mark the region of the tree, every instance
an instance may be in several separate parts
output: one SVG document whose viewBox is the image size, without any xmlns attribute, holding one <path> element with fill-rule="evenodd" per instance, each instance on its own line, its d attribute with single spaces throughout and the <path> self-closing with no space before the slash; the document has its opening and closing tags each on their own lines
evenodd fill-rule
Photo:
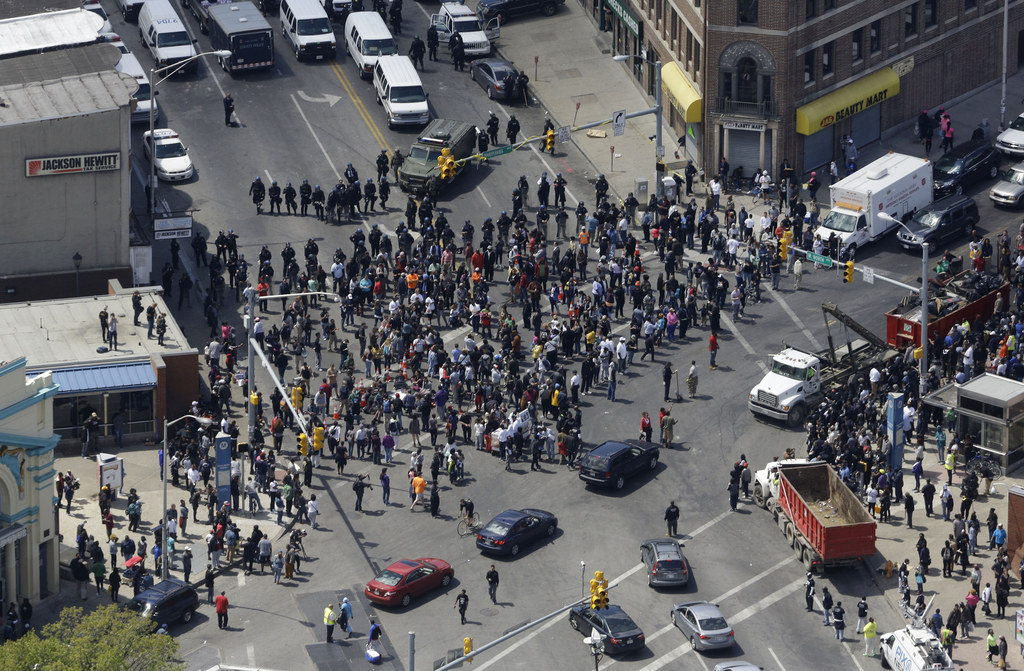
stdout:
<svg viewBox="0 0 1024 671">
<path fill-rule="evenodd" d="M 170 636 L 155 633 L 157 623 L 111 604 L 86 614 L 81 607 L 64 608 L 57 621 L 46 625 L 41 632 L 31 631 L 15 641 L 9 641 L 0 647 L 0 669 L 7 671 L 31 671 L 38 668 L 54 671 L 180 671 L 185 665 L 178 660 L 178 642 Z"/>
</svg>

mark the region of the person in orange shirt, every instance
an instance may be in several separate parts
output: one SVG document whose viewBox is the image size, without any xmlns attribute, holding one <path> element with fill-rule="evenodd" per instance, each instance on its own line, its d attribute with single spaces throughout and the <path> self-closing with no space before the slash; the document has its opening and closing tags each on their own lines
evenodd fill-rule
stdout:
<svg viewBox="0 0 1024 671">
<path fill-rule="evenodd" d="M 409 272 L 406 277 L 407 286 L 411 294 L 415 291 L 418 285 L 419 280 L 419 276 L 414 272 Z"/>
<path fill-rule="evenodd" d="M 266 280 L 264 279 L 257 284 L 257 295 L 259 299 L 259 308 L 261 312 L 265 312 L 267 309 L 267 297 L 269 294 L 270 287 Z"/>
<path fill-rule="evenodd" d="M 412 489 L 415 497 L 410 506 L 410 510 L 413 510 L 417 504 L 421 504 L 426 505 L 423 501 L 423 494 L 426 488 L 426 482 L 424 478 L 419 475 L 415 475 L 412 480 Z"/>
</svg>

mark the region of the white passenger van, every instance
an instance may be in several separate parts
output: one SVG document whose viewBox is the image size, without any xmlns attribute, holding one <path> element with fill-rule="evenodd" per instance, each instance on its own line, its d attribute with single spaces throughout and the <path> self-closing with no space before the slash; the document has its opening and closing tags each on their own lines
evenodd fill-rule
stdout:
<svg viewBox="0 0 1024 671">
<path fill-rule="evenodd" d="M 336 57 L 336 41 L 331 22 L 319 0 L 282 0 L 280 6 L 280 19 L 282 23 L 282 33 L 291 46 L 297 60 L 309 57 L 319 59 Z"/>
<path fill-rule="evenodd" d="M 389 127 L 396 125 L 424 125 L 430 121 L 430 115 L 427 97 L 418 74 L 409 57 L 402 55 L 379 56 L 374 69 L 374 83 L 378 103 L 382 105 L 385 111 Z"/>
<path fill-rule="evenodd" d="M 156 62 L 157 69 L 166 68 L 196 56 L 195 42 L 169 0 L 147 0 L 139 11 L 138 22 L 141 36 Z M 198 68 L 198 59 L 193 59 L 179 71 L 172 74 L 195 73 Z M 169 68 L 163 75 L 171 74 L 174 68 Z"/>
<path fill-rule="evenodd" d="M 345 27 L 345 37 L 347 50 L 361 78 L 371 78 L 379 57 L 398 54 L 397 43 L 378 12 L 374 11 L 353 12 L 348 16 Z"/>
</svg>

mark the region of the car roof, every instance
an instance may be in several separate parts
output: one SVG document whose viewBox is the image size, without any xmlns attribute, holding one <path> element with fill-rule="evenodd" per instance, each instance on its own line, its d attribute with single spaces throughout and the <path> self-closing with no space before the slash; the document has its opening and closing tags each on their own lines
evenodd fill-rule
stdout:
<svg viewBox="0 0 1024 671">
<path fill-rule="evenodd" d="M 717 605 L 706 601 L 694 601 L 690 602 L 676 603 L 673 609 L 680 610 L 684 608 L 689 608 L 697 617 L 706 616 L 723 616 Z"/>
<path fill-rule="evenodd" d="M 655 539 L 650 539 L 643 541 L 642 545 L 650 545 L 659 555 L 666 554 L 670 554 L 681 557 L 682 555 L 678 542 L 670 539 L 659 538 Z"/>
<path fill-rule="evenodd" d="M 155 600 L 178 591 L 185 588 L 190 588 L 191 586 L 183 581 L 175 578 L 169 578 L 156 584 L 140 593 L 136 598 L 143 600 Z"/>
<path fill-rule="evenodd" d="M 994 149 L 991 144 L 983 140 L 970 140 L 952 148 L 949 153 L 954 158 L 961 158 L 975 152 L 976 150 L 983 149 Z"/>
<path fill-rule="evenodd" d="M 928 211 L 943 211 L 961 203 L 974 202 L 972 197 L 964 194 L 951 194 L 934 201 L 930 204 L 921 209 Z"/>
<path fill-rule="evenodd" d="M 714 667 L 715 671 L 763 671 L 763 667 L 758 666 L 752 663 L 740 660 L 719 663 Z"/>
<path fill-rule="evenodd" d="M 521 510 L 509 509 L 500 513 L 492 519 L 507 522 L 514 523 L 529 516 L 529 514 Z"/>
<path fill-rule="evenodd" d="M 589 452 L 587 456 L 607 456 L 619 453 L 620 452 L 625 449 L 631 449 L 634 445 L 633 443 L 624 441 L 606 441 Z"/>
<path fill-rule="evenodd" d="M 384 569 L 403 575 L 407 574 L 421 566 L 420 560 L 403 559 L 392 563 Z"/>
</svg>

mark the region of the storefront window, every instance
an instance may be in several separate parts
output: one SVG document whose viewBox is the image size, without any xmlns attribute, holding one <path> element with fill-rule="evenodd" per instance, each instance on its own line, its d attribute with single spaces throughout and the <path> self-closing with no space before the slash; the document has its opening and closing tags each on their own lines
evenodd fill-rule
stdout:
<svg viewBox="0 0 1024 671">
<path fill-rule="evenodd" d="M 128 433 L 154 431 L 154 419 L 153 390 L 148 390 L 127 392 L 122 395 L 130 397 L 130 413 L 124 430 Z"/>
<path fill-rule="evenodd" d="M 738 10 L 737 20 L 739 25 L 758 25 L 758 0 L 737 0 Z"/>
</svg>

